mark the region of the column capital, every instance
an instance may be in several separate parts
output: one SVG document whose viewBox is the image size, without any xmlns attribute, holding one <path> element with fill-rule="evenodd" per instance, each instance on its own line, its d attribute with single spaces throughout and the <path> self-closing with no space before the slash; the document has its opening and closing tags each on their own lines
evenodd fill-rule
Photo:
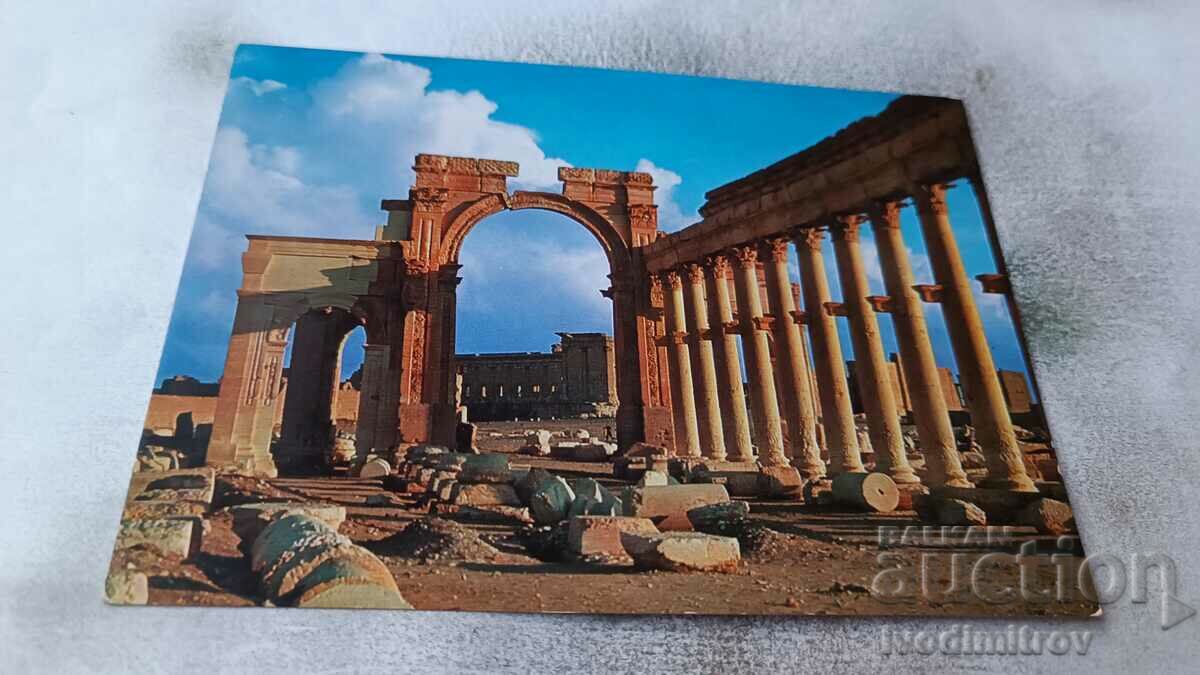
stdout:
<svg viewBox="0 0 1200 675">
<path fill-rule="evenodd" d="M 732 268 L 728 255 L 724 253 L 716 253 L 705 257 L 705 266 L 710 271 L 715 279 L 723 280 L 729 278 Z"/>
<path fill-rule="evenodd" d="M 790 241 L 786 236 L 775 236 L 764 239 L 761 243 L 761 250 L 763 255 L 772 262 L 787 262 L 788 258 Z"/>
<path fill-rule="evenodd" d="M 705 270 L 702 264 L 693 262 L 683 264 L 682 267 L 683 270 L 692 284 L 702 284 L 704 281 Z"/>
<path fill-rule="evenodd" d="M 808 323 L 808 313 L 803 310 L 795 310 L 791 312 L 792 319 L 799 325 L 804 325 Z"/>
<path fill-rule="evenodd" d="M 867 206 L 867 212 L 872 226 L 875 230 L 884 229 L 900 229 L 900 211 L 904 204 L 904 200 L 889 200 L 881 202 L 873 202 Z"/>
<path fill-rule="evenodd" d="M 678 269 L 671 269 L 659 273 L 663 283 L 665 286 L 669 286 L 673 290 L 677 290 L 682 289 L 682 278 Z"/>
<path fill-rule="evenodd" d="M 935 214 L 944 216 L 948 213 L 945 194 L 951 185 L 944 183 L 917 184 L 913 189 L 913 199 L 919 211 L 931 212 Z"/>
<path fill-rule="evenodd" d="M 431 266 L 429 261 L 422 258 L 410 257 L 404 259 L 404 271 L 407 276 L 421 276 L 429 273 Z"/>
<path fill-rule="evenodd" d="M 797 247 L 806 247 L 812 250 L 820 251 L 822 246 L 825 235 L 825 231 L 817 227 L 800 228 L 795 231 L 794 238 Z"/>
<path fill-rule="evenodd" d="M 756 244 L 745 244 L 732 247 L 731 251 L 739 267 L 743 269 L 756 266 L 758 259 L 758 252 Z"/>
<path fill-rule="evenodd" d="M 836 217 L 830 227 L 833 241 L 859 242 L 859 230 L 865 219 L 861 214 L 850 214 Z"/>
</svg>

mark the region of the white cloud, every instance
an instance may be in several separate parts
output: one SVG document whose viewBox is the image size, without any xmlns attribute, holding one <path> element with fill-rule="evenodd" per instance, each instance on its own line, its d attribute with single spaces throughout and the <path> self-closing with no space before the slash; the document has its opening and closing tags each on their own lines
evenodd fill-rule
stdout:
<svg viewBox="0 0 1200 675">
<path fill-rule="evenodd" d="M 540 147 L 537 136 L 531 129 L 493 119 L 498 105 L 478 91 L 430 90 L 430 70 L 372 53 L 348 64 L 332 78 L 318 85 L 313 91 L 317 112 L 327 118 L 335 132 L 353 139 L 354 147 L 389 169 L 395 185 L 404 185 L 408 179 L 413 158 L 418 152 L 517 161 L 520 165 L 520 176 L 510 181 L 516 187 L 545 189 L 557 186 L 557 168 L 569 164 L 564 160 L 547 156 Z"/>
<path fill-rule="evenodd" d="M 290 147 L 251 145 L 245 133 L 233 126 L 219 129 L 214 145 L 204 195 L 204 207 L 197 220 L 195 241 L 197 261 L 207 267 L 228 266 L 246 246 L 240 236 L 246 233 L 329 237 L 362 238 L 376 219 L 362 211 L 356 191 L 348 186 L 311 183 L 302 179 L 303 157 L 300 151 Z"/>
<path fill-rule="evenodd" d="M 682 177 L 673 171 L 657 166 L 650 159 L 643 158 L 638 161 L 635 171 L 651 174 L 656 188 L 654 198 L 658 208 L 658 221 L 659 229 L 668 232 L 674 232 L 695 222 L 687 218 L 674 198 L 674 189 L 682 183 Z"/>
<path fill-rule="evenodd" d="M 554 293 L 556 305 L 572 307 L 572 312 L 599 320 L 611 319 L 611 302 L 600 294 L 600 290 L 608 286 L 609 262 L 599 246 L 572 247 L 550 240 L 521 237 L 506 237 L 504 246 L 466 246 L 460 256 L 464 277 L 458 309 L 481 313 L 494 312 L 510 313 L 515 306 L 535 307 L 546 303 L 546 293 Z"/>
<path fill-rule="evenodd" d="M 260 97 L 266 94 L 288 88 L 286 84 L 272 79 L 258 80 L 244 76 L 233 79 L 233 85 L 247 88 L 256 96 Z"/>
</svg>

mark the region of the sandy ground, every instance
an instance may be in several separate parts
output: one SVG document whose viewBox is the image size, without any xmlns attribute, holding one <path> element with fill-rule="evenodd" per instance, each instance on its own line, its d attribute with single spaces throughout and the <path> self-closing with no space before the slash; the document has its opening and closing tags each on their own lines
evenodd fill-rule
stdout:
<svg viewBox="0 0 1200 675">
<path fill-rule="evenodd" d="M 532 558 L 514 536 L 519 523 L 470 523 L 456 513 L 442 516 L 466 524 L 500 553 L 475 559 L 425 562 L 397 555 L 390 541 L 410 522 L 428 515 L 415 496 L 393 493 L 390 505 L 365 505 L 368 496 L 387 492 L 379 480 L 340 478 L 233 479 L 238 489 L 218 495 L 217 503 L 258 498 L 333 502 L 347 506 L 348 518 L 339 531 L 378 554 L 392 571 L 403 596 L 417 609 L 513 612 L 582 612 L 608 614 L 774 614 L 1000 616 L 1094 614 L 1095 606 L 1067 583 L 1064 600 L 1049 602 L 1033 595 L 1021 598 L 1021 570 L 1012 556 L 1023 541 L 1036 541 L 1040 564 L 1026 568 L 1026 590 L 1053 589 L 1057 571 L 1047 556 L 1062 552 L 1053 538 L 1039 537 L 1032 529 L 1013 528 L 1011 540 L 987 545 L 962 541 L 961 533 L 944 542 L 935 536 L 901 546 L 880 548 L 879 527 L 920 527 L 912 511 L 868 516 L 798 503 L 751 500 L 751 518 L 774 533 L 760 550 L 746 552 L 736 574 L 640 572 L 628 566 L 551 563 Z M 211 517 L 201 552 L 194 561 L 161 560 L 151 564 L 151 604 L 260 605 L 241 542 L 224 515 Z M 574 462 L 517 456 L 513 462 L 538 466 L 567 477 L 588 475 L 615 486 L 611 464 Z M 997 551 L 1008 555 L 986 558 L 972 593 L 971 566 L 983 556 Z M 1073 580 L 1080 558 L 1077 553 L 1069 559 L 1067 579 Z M 884 593 L 872 593 L 873 579 L 884 569 L 891 569 L 877 586 Z M 957 589 L 949 592 L 953 559 L 957 558 Z M 922 593 L 919 582 L 922 557 L 929 577 Z M 123 565 L 139 553 L 123 552 L 113 563 Z M 496 450 L 509 439 L 480 440 Z M 563 428 L 586 426 L 575 419 Z"/>
</svg>

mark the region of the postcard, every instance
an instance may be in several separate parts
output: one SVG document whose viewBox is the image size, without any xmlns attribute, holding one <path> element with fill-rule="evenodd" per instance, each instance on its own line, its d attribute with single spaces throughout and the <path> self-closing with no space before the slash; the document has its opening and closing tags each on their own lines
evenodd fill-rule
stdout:
<svg viewBox="0 0 1200 675">
<path fill-rule="evenodd" d="M 244 45 L 236 53 L 172 318 L 137 453 L 105 591 L 112 604 L 373 608 L 603 614 L 1089 616 L 1098 606 L 1030 363 L 967 112 L 955 99 L 634 72 Z"/>
</svg>

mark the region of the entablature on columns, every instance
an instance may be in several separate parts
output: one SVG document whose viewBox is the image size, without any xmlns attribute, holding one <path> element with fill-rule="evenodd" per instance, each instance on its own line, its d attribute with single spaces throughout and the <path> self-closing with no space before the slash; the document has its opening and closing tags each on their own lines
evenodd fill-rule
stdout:
<svg viewBox="0 0 1200 675">
<path fill-rule="evenodd" d="M 708 192 L 702 212 L 703 220 L 680 231 L 662 236 L 642 249 L 648 271 L 655 271 L 695 260 L 719 250 L 776 236 L 800 225 L 817 225 L 837 215 L 863 212 L 871 203 L 904 197 L 917 182 L 946 181 L 977 175 L 979 169 L 964 110 L 957 100 L 908 96 L 899 98 L 878 115 L 861 120 L 817 144 L 768 167 Z"/>
</svg>

